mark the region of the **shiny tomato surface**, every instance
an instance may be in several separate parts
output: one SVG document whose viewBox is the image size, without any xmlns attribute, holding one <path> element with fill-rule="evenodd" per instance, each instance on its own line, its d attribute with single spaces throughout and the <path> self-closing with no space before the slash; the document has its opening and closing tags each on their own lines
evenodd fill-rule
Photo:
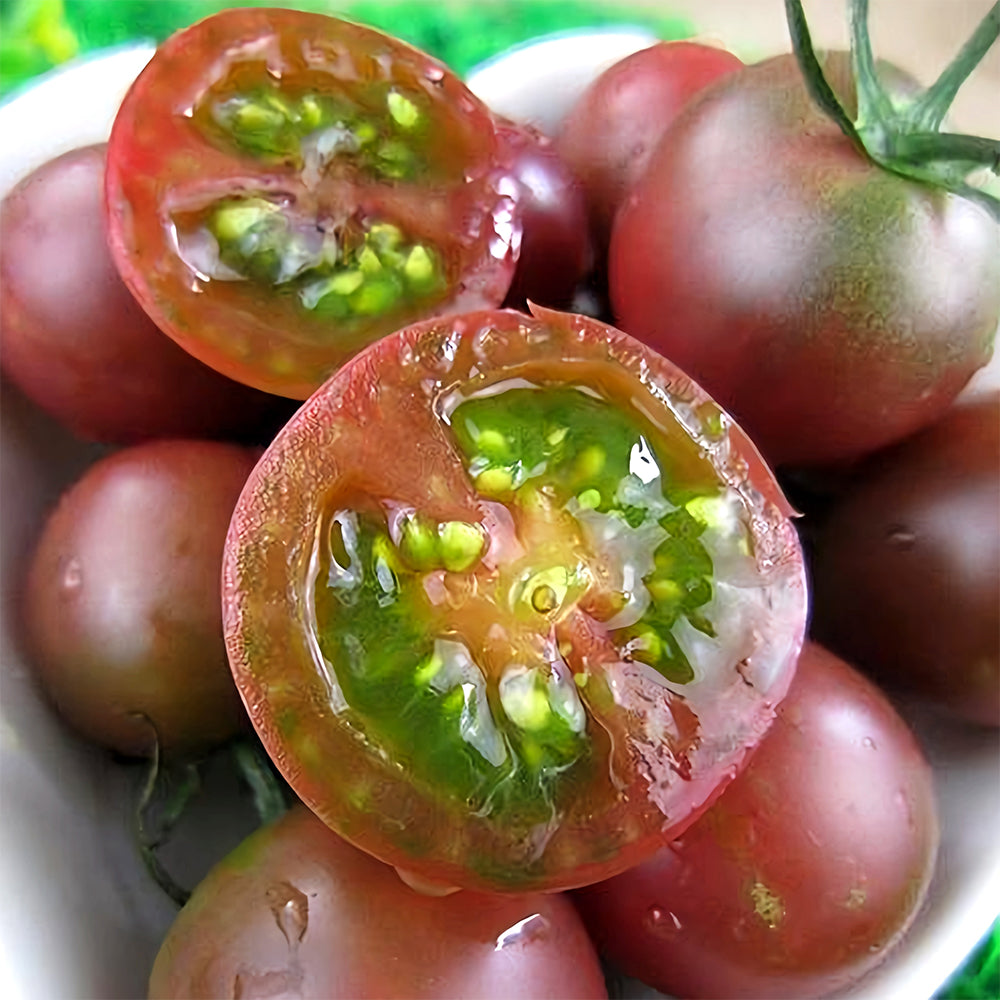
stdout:
<svg viewBox="0 0 1000 1000">
<path fill-rule="evenodd" d="M 275 824 L 259 830 L 214 868 L 196 890 L 167 935 L 151 972 L 150 1000 L 184 997 L 190 1000 L 213 1000 L 220 997 L 292 997 L 308 1000 L 479 998 L 500 1000 L 571 997 L 575 1000 L 598 1000 L 607 996 L 597 956 L 571 903 L 558 894 L 506 896 L 461 892 L 440 899 L 418 894 L 403 884 L 392 869 L 346 843 L 300 805 Z"/>
<path fill-rule="evenodd" d="M 794 57 L 784 55 L 747 67 L 720 80 L 692 102 L 672 124 L 616 219 L 609 256 L 609 289 L 617 324 L 662 352 L 698 380 L 743 425 L 772 465 L 811 464 L 853 459 L 898 440 L 940 417 L 975 371 L 989 360 L 1000 311 L 1000 227 L 986 209 L 970 200 L 888 172 L 865 158 L 811 100 Z M 847 57 L 833 52 L 825 64 L 837 93 L 853 95 Z"/>
<path fill-rule="evenodd" d="M 234 735 L 245 723 L 245 715 L 227 667 L 218 594 L 223 547 L 231 513 L 260 451 L 221 442 L 162 440 L 125 448 L 95 463 L 63 496 L 47 520 L 31 560 L 23 598 L 25 630 L 30 659 L 45 690 L 67 722 L 87 739 L 127 755 L 147 755 L 156 744 L 167 756 L 202 751 Z"/>
<path fill-rule="evenodd" d="M 304 398 L 342 361 L 378 337 L 423 316 L 500 304 L 511 282 L 520 236 L 515 184 L 497 158 L 499 142 L 489 110 L 445 67 L 417 50 L 372 29 L 316 13 L 257 8 L 226 10 L 174 35 L 163 44 L 126 95 L 110 138 L 107 196 L 112 253 L 126 283 L 156 323 L 195 356 L 236 379 L 291 397 Z"/>
<path fill-rule="evenodd" d="M 742 774 L 728 787 L 719 800 L 680 838 L 637 867 L 609 881 L 580 891 L 576 899 L 597 945 L 621 970 L 675 996 L 713 998 L 819 997 L 848 987 L 883 960 L 915 918 L 933 873 L 939 837 L 932 773 L 914 736 L 881 692 L 859 673 L 819 645 L 805 645 L 796 676 L 774 724 Z"/>
<path fill-rule="evenodd" d="M 668 41 L 642 49 L 611 66 L 590 85 L 560 124 L 556 137 L 556 147 L 581 182 L 600 255 L 605 257 L 615 213 L 644 171 L 663 133 L 686 105 L 700 90 L 744 65 L 737 56 L 721 48 L 690 41 Z"/>
<path fill-rule="evenodd" d="M 275 761 L 302 799 L 338 832 L 382 859 L 444 884 L 507 891 L 580 885 L 632 865 L 692 819 L 733 775 L 766 730 L 790 681 L 803 631 L 806 601 L 801 551 L 773 480 L 739 429 L 681 371 L 619 331 L 583 317 L 540 310 L 532 317 L 506 310 L 430 320 L 386 338 L 347 364 L 309 400 L 270 446 L 248 483 L 231 524 L 224 574 L 224 614 L 231 666 L 253 721 Z"/>
<path fill-rule="evenodd" d="M 865 462 L 819 526 L 812 565 L 815 588 L 813 631 L 818 638 L 892 689 L 913 695 L 972 722 L 1000 727 L 1000 393 L 994 390 L 950 411 L 942 421 Z"/>
</svg>

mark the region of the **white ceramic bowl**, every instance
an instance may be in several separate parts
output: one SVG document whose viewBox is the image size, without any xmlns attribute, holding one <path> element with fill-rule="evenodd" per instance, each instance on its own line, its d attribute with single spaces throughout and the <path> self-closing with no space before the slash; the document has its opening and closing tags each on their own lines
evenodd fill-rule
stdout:
<svg viewBox="0 0 1000 1000">
<path fill-rule="evenodd" d="M 2 646 L 0 650 L 0 996 L 12 1000 L 136 997 L 144 994 L 148 969 L 175 910 L 145 876 L 127 828 L 136 775 L 70 736 L 40 698 L 16 643 L 17 597 L 25 559 L 48 507 L 98 451 L 80 444 L 8 388 L 2 394 L 0 557 L 2 561 Z M 1000 734 L 957 730 L 930 719 L 914 720 L 937 774 L 944 834 L 939 867 L 927 904 L 902 946 L 848 995 L 913 1000 L 930 997 L 963 959 L 1000 911 Z M 35 166 L 68 148 L 106 138 L 120 97 L 152 53 L 140 46 L 66 67 L 0 108 L 0 134 L 8 138 L 0 158 L 0 196 Z M 499 111 L 551 127 L 596 72 L 650 40 L 642 31 L 567 34 L 520 47 L 482 67 L 470 77 L 472 88 Z M 219 822 L 217 810 L 210 834 L 191 870 L 207 864 L 248 823 L 245 814 Z M 659 996 L 638 984 L 629 984 L 632 996 Z"/>
</svg>

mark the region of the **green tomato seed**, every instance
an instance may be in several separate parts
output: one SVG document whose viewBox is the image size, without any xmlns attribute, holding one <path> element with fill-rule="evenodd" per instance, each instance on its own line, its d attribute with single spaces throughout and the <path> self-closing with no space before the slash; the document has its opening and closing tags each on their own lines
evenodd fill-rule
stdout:
<svg viewBox="0 0 1000 1000">
<path fill-rule="evenodd" d="M 484 532 L 480 525 L 459 521 L 449 521 L 440 526 L 438 533 L 442 563 L 445 569 L 452 572 L 465 572 L 477 563 L 481 556 L 485 546 Z"/>
</svg>

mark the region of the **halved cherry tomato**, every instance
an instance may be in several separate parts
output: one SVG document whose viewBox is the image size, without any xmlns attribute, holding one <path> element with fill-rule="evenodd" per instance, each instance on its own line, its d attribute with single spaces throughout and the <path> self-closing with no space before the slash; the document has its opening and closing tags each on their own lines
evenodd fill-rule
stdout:
<svg viewBox="0 0 1000 1000">
<path fill-rule="evenodd" d="M 448 69 L 422 53 L 375 30 L 326 16 L 290 10 L 236 9 L 221 12 L 167 39 L 130 90 L 117 117 L 110 140 L 107 192 L 112 252 L 126 283 L 156 322 L 193 355 L 232 377 L 277 393 L 304 399 L 341 362 L 374 339 L 422 316 L 500 304 L 511 282 L 520 233 L 516 210 L 517 188 L 498 158 L 499 143 L 492 114 Z"/>
<path fill-rule="evenodd" d="M 633 864 L 690 821 L 734 774 L 766 730 L 791 678 L 806 617 L 803 566 L 795 531 L 777 506 L 778 490 L 738 428 L 681 371 L 619 331 L 583 317 L 540 310 L 532 317 L 505 310 L 426 321 L 386 338 L 347 364 L 309 400 L 271 445 L 248 482 L 231 524 L 224 573 L 224 614 L 231 665 L 250 715 L 271 754 L 299 795 L 333 828 L 379 858 L 444 884 L 508 891 L 584 884 Z"/>
</svg>

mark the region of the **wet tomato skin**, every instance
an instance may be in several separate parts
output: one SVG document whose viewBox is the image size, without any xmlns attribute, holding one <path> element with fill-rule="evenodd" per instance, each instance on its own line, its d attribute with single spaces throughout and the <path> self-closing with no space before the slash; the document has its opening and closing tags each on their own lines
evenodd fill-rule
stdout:
<svg viewBox="0 0 1000 1000">
<path fill-rule="evenodd" d="M 1000 726 L 1000 394 L 995 390 L 953 408 L 942 420 L 894 447 L 878 453 L 860 468 L 819 526 L 812 565 L 814 587 L 813 634 L 884 684 L 979 724 Z"/>
<path fill-rule="evenodd" d="M 602 258 L 605 254 L 615 213 L 645 169 L 662 134 L 694 95 L 721 77 L 742 67 L 741 59 L 723 49 L 688 41 L 660 42 L 627 57 L 609 68 L 587 89 L 560 124 L 556 137 L 556 147 L 583 185 L 592 227 Z"/>
<path fill-rule="evenodd" d="M 890 174 L 868 162 L 811 102 L 793 58 L 782 56 L 739 70 L 698 97 L 674 123 L 616 221 L 609 261 L 610 292 L 617 323 L 688 370 L 740 421 L 773 465 L 821 463 L 855 458 L 901 438 L 941 416 L 973 373 L 988 360 L 1000 310 L 1000 228 L 976 203 Z"/>
<path fill-rule="evenodd" d="M 341 840 L 300 805 L 274 824 L 258 831 L 211 871 L 179 914 L 158 955 L 151 974 L 149 998 L 243 996 L 291 995 L 308 1000 L 351 1000 L 355 998 L 520 997 L 606 998 L 607 994 L 597 956 L 570 902 L 561 895 L 490 896 L 465 891 L 441 898 L 419 894 L 406 887 L 393 870 Z"/>
<path fill-rule="evenodd" d="M 529 316 L 505 309 L 419 323 L 366 349 L 316 392 L 268 449 L 247 484 L 231 525 L 223 578 L 224 614 L 231 667 L 257 731 L 300 798 L 350 842 L 429 881 L 488 891 L 551 890 L 590 882 L 634 864 L 707 807 L 763 735 L 787 686 L 804 630 L 805 598 L 801 552 L 773 479 L 743 435 L 685 375 L 632 339 L 595 320 L 537 309 Z M 678 490 L 676 516 L 699 538 L 719 539 L 719 572 L 718 605 L 706 605 L 705 640 L 690 637 L 698 671 L 671 687 L 640 658 L 660 640 L 606 626 L 639 584 L 602 583 L 641 575 L 630 539 L 648 554 L 654 546 L 628 531 L 653 531 L 641 509 L 577 517 L 557 482 L 520 493 L 497 483 L 509 468 L 544 476 L 535 452 L 494 468 L 462 457 L 468 433 L 502 451 L 535 439 L 555 451 L 567 441 L 569 467 L 583 477 L 611 456 L 590 450 L 610 423 L 648 418 L 643 435 L 671 470 L 647 488 Z M 406 567 L 441 524 L 489 539 L 472 569 L 436 568 L 430 541 L 424 576 Z M 549 410 L 534 423 L 520 416 L 556 397 L 586 417 L 593 432 L 576 452 L 574 421 Z M 747 518 L 732 535 L 727 514 L 710 529 L 684 520 L 704 496 L 708 506 Z M 667 561 L 688 559 L 681 535 L 662 550 Z M 595 554 L 588 547 L 604 531 L 621 540 Z M 734 566 L 761 586 L 726 582 Z M 630 471 L 647 446 L 631 436 Z M 549 694 L 523 686 L 546 675 Z M 388 718 L 376 716 L 387 699 L 399 701 Z M 405 535 L 418 516 L 426 528 Z M 587 504 L 603 504 L 594 486 Z M 436 748 L 452 746 L 444 764 Z"/>
<path fill-rule="evenodd" d="M 129 447 L 98 461 L 64 495 L 47 520 L 29 567 L 24 598 L 25 637 L 31 661 L 44 689 L 66 721 L 88 740 L 130 756 L 150 753 L 154 728 L 162 751 L 171 756 L 206 749 L 237 733 L 246 718 L 226 664 L 219 603 L 219 578 L 223 545 L 232 509 L 260 452 L 222 442 L 162 440 Z"/>
<path fill-rule="evenodd" d="M 566 308 L 591 264 L 591 248 L 584 195 L 578 180 L 549 138 L 527 125 L 504 123 L 501 133 L 513 175 L 523 192 L 520 199 L 523 230 L 517 266 L 504 306 L 524 309 L 527 301 L 555 308 Z"/>
<path fill-rule="evenodd" d="M 492 114 L 451 71 L 429 56 L 376 30 L 324 15 L 285 9 L 227 9 L 179 32 L 162 44 L 126 96 L 111 133 L 106 191 L 111 252 L 125 283 L 158 325 L 193 355 L 232 378 L 284 396 L 304 400 L 337 366 L 372 340 L 422 316 L 499 305 L 511 284 L 520 232 L 514 183 L 498 160 L 500 146 Z M 429 282 L 418 295 L 402 262 L 414 248 L 422 255 L 418 268 Z M 396 245 L 373 255 L 369 235 L 389 224 Z M 236 246 L 238 261 L 226 256 L 226 240 Z"/>
<path fill-rule="evenodd" d="M 862 675 L 822 647 L 810 642 L 804 647 L 796 677 L 772 727 L 745 770 L 682 837 L 639 866 L 611 880 L 576 892 L 575 898 L 598 948 L 624 972 L 672 995 L 698 997 L 819 997 L 846 988 L 882 961 L 916 916 L 933 872 L 939 838 L 932 774 L 916 739 L 882 693 Z"/>
<path fill-rule="evenodd" d="M 178 347 L 155 326 L 122 283 L 108 252 L 103 203 L 106 144 L 73 150 L 44 165 L 16 186 L 3 201 L 0 252 L 0 352 L 4 373 L 36 403 L 81 438 L 122 445 L 156 437 L 187 436 L 264 442 L 291 414 L 290 404 L 219 375 Z"/>
</svg>

